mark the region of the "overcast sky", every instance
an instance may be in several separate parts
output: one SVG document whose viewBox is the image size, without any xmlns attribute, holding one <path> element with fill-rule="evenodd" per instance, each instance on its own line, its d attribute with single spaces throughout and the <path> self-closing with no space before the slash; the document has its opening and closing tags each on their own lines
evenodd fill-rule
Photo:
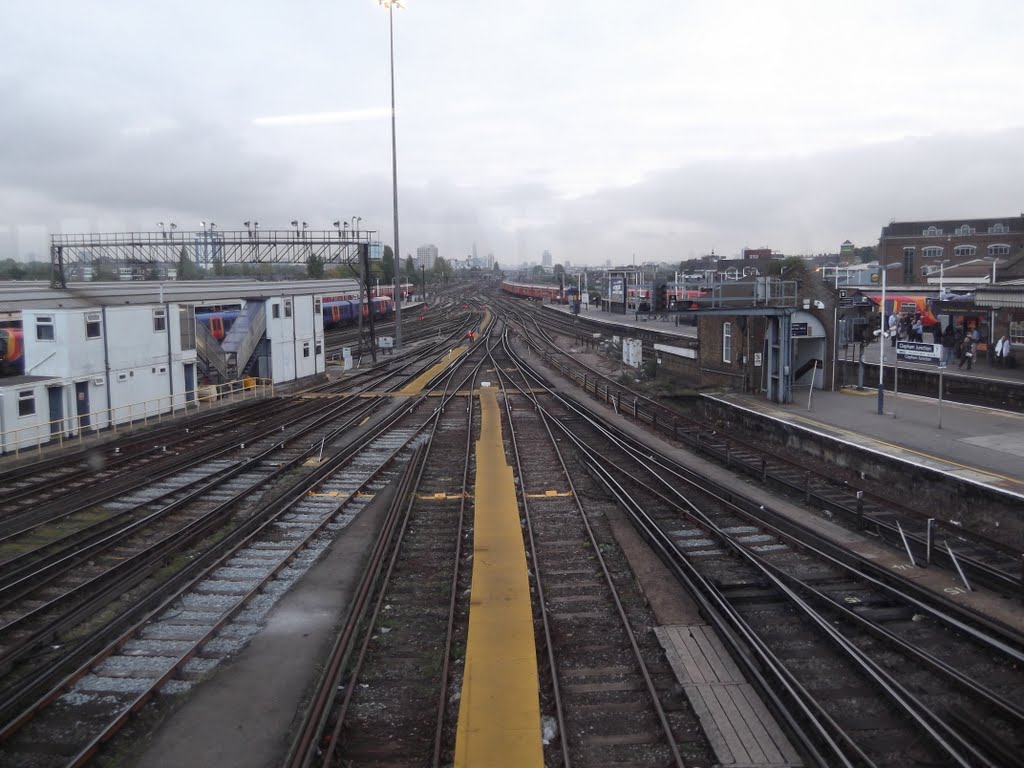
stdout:
<svg viewBox="0 0 1024 768">
<path fill-rule="evenodd" d="M 543 249 L 573 264 L 681 259 L 766 245 L 786 253 L 835 252 L 844 239 L 871 245 L 889 220 L 1019 215 L 1024 209 L 1024 124 L 1019 34 L 1024 25 L 1021 0 L 961 2 L 594 0 L 590 2 L 407 0 L 395 20 L 400 236 L 403 255 L 429 241 L 447 258 L 492 252 L 502 265 L 538 260 Z M 153 229 L 158 220 L 196 229 L 201 218 L 232 229 L 253 218 L 266 230 L 302 218 L 318 229 L 354 215 L 393 244 L 387 14 L 375 0 L 105 2 L 3 0 L 0 25 L 7 33 L 0 49 L 0 257 L 34 252 L 44 260 L 50 231 Z"/>
</svg>

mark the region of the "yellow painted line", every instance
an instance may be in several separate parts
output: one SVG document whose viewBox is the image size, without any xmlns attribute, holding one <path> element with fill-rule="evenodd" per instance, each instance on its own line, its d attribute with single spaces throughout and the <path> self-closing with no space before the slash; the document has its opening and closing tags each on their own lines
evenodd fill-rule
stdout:
<svg viewBox="0 0 1024 768">
<path fill-rule="evenodd" d="M 466 495 L 462 493 L 449 494 L 444 492 L 438 492 L 431 494 L 417 494 L 417 499 L 427 501 L 434 501 L 455 500 L 464 498 Z"/>
<path fill-rule="evenodd" d="M 531 768 L 543 766 L 537 667 L 527 565 L 512 469 L 506 462 L 496 390 L 487 387 L 480 392 L 481 434 L 476 446 L 473 571 L 465 669 L 460 701 L 454 765 L 458 768 L 478 768 L 484 766 L 512 766 Z"/>
<path fill-rule="evenodd" d="M 563 497 L 573 496 L 573 491 L 568 491 L 562 492 L 554 490 L 548 490 L 538 493 L 528 493 L 524 495 L 529 498 L 540 498 Z"/>
<path fill-rule="evenodd" d="M 442 361 L 436 364 L 409 383 L 402 389 L 398 391 L 398 395 L 416 395 L 421 393 L 423 388 L 429 380 L 433 378 L 446 368 L 455 360 L 467 351 L 467 347 L 459 347 L 452 350 L 444 357 Z"/>
<path fill-rule="evenodd" d="M 492 316 L 489 309 L 485 309 L 483 319 L 481 323 L 481 333 L 487 330 L 492 320 Z"/>
</svg>

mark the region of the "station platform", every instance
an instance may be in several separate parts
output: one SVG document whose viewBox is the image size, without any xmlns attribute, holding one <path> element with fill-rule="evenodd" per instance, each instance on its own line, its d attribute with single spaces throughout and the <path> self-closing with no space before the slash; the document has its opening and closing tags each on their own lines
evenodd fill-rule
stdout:
<svg viewBox="0 0 1024 768">
<path fill-rule="evenodd" d="M 692 340 L 697 338 L 697 325 L 677 324 L 675 323 L 695 319 L 695 315 L 683 313 L 657 313 L 637 315 L 633 313 L 623 314 L 606 312 L 594 306 L 589 307 L 582 306 L 578 316 L 582 319 L 610 325 L 632 327 L 642 330 L 677 336 Z M 548 304 L 544 308 L 575 317 L 568 305 Z"/>
<path fill-rule="evenodd" d="M 768 418 L 919 467 L 924 467 L 997 492 L 1014 495 L 1024 502 L 1024 414 L 1009 411 L 944 401 L 940 406 L 938 399 L 912 395 L 895 395 L 889 390 L 884 394 L 884 415 L 877 414 L 877 389 L 858 390 L 849 388 L 834 392 L 815 390 L 809 399 L 808 389 L 796 390 L 796 402 L 783 405 L 766 401 L 763 397 L 751 394 L 704 395 L 704 397 L 756 413 Z"/>
<path fill-rule="evenodd" d="M 1014 368 L 998 367 L 983 356 L 973 362 L 969 370 L 966 365 L 960 368 L 958 359 L 953 361 L 943 370 L 945 376 L 953 376 L 971 378 L 981 378 L 1013 385 L 1024 386 L 1024 364 Z M 888 345 L 885 350 L 885 360 L 884 364 L 887 370 L 897 365 L 901 370 L 907 369 L 924 372 L 934 372 L 937 376 L 939 369 L 935 363 L 920 363 L 896 360 L 896 350 Z M 865 364 L 877 365 L 880 358 L 880 347 L 876 342 L 864 347 L 863 360 Z M 845 359 L 840 350 L 840 359 Z M 856 361 L 856 356 L 847 358 Z"/>
</svg>

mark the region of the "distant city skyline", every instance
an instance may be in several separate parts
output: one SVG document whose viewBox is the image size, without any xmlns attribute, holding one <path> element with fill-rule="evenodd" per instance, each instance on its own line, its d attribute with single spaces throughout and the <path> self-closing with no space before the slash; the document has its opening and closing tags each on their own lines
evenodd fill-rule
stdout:
<svg viewBox="0 0 1024 768">
<path fill-rule="evenodd" d="M 402 243 L 433 242 L 445 254 L 494 253 L 498 262 L 523 263 L 548 248 L 558 261 L 580 265 L 681 260 L 767 244 L 784 253 L 832 252 L 845 240 L 872 246 L 888 221 L 1019 216 L 1024 198 L 1024 113 L 1014 55 L 1024 4 L 1004 0 L 959 4 L 926 2 L 833 4 L 782 0 L 767 5 L 729 0 L 711 4 L 594 1 L 585 7 L 530 0 L 510 5 L 411 0 L 394 15 L 399 199 Z M 46 260 L 50 232 L 152 230 L 159 220 L 194 229 L 204 218 L 234 229 L 249 219 L 280 229 L 297 217 L 319 228 L 356 215 L 386 243 L 393 242 L 387 13 L 374 2 L 310 3 L 302 7 L 182 0 L 172 9 L 111 0 L 102 13 L 70 0 L 2 4 L 0 21 L 9 32 L 0 59 L 0 131 L 0 258 L 33 253 Z M 252 41 L 273 39 L 272 53 Z"/>
</svg>

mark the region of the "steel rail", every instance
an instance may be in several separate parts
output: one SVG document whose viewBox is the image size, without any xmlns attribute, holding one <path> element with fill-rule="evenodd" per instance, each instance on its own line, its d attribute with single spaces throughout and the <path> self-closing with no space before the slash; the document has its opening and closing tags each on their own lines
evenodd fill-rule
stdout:
<svg viewBox="0 0 1024 768">
<path fill-rule="evenodd" d="M 785 594 L 841 648 L 873 679 L 878 683 L 891 699 L 901 707 L 952 759 L 965 766 L 976 760 L 985 760 L 981 754 L 919 700 L 911 694 L 834 628 L 828 620 L 822 617 L 772 573 L 772 569 L 762 568 L 763 560 L 725 534 L 692 503 L 686 500 L 691 510 L 690 515 L 697 518 L 705 529 L 713 532 L 754 565 Z M 639 507 L 608 473 L 605 468 L 610 462 L 573 435 L 570 431 L 559 425 L 567 436 L 577 444 L 578 450 L 591 457 L 591 468 L 607 477 L 606 485 L 617 485 L 616 495 Z M 662 494 L 657 495 L 668 501 Z"/>
<path fill-rule="evenodd" d="M 441 403 L 421 430 L 430 425 L 430 444 L 421 448 L 422 457 L 409 490 L 401 496 L 404 512 L 395 512 L 394 520 L 389 516 L 387 537 L 382 533 L 376 548 L 373 568 L 364 572 L 357 595 L 359 612 L 351 612 L 335 643 L 310 705 L 307 710 L 284 763 L 287 768 L 308 768 L 316 758 L 320 764 L 329 765 L 340 742 L 340 736 L 354 689 L 354 684 L 366 655 L 372 627 L 376 625 L 386 594 L 386 589 L 401 549 L 401 542 L 415 502 L 414 491 L 421 481 L 425 471 L 430 447 L 445 406 L 457 395 L 459 387 L 451 388 L 452 377 L 459 368 L 468 362 L 468 355 L 458 359 L 449 374 L 442 372 L 432 380 L 445 384 Z M 434 755 L 439 755 L 443 721 L 444 689 L 443 685 L 437 711 L 439 719 L 435 731 Z M 349 681 L 340 705 L 335 706 L 340 681 L 348 669 Z M 446 671 L 452 634 L 453 614 L 450 613 L 444 657 Z M 360 636 L 358 629 L 365 625 L 362 643 L 352 669 L 348 668 Z M 469 438 L 467 438 L 467 454 L 463 480 L 468 480 Z M 370 615 L 370 598 L 375 592 L 378 596 Z M 325 732 L 332 717 L 335 723 L 328 737 Z M 456 559 L 453 579 L 457 579 L 458 557 Z M 477 364 L 469 376 L 475 376 L 481 364 Z M 385 555 L 388 551 L 392 555 L 387 559 L 385 572 Z M 449 610 L 454 611 L 454 593 Z"/>
<path fill-rule="evenodd" d="M 674 763 L 681 768 L 684 764 L 677 742 L 623 606 L 613 579 L 589 521 L 579 501 L 579 495 L 550 426 L 550 418 L 542 408 L 538 408 L 544 428 L 551 441 L 551 448 L 557 458 L 574 499 L 579 518 L 587 534 L 595 557 L 598 563 L 644 682 L 652 706 L 660 724 Z M 541 571 L 532 519 L 525 492 L 521 499 L 525 518 L 532 562 L 536 565 L 534 573 L 552 677 L 552 682 L 562 746 L 563 764 L 568 768 L 571 764 L 557 669 L 553 653 L 553 643 L 548 620 Z M 502 388 L 509 425 L 509 430 L 519 478 L 524 477 L 515 425 L 504 380 L 513 381 L 494 360 Z"/>
<path fill-rule="evenodd" d="M 216 548 L 201 555 L 182 573 L 175 578 L 180 588 L 101 652 L 82 665 L 77 671 L 66 677 L 33 705 L 0 729 L 0 743 L 6 741 L 38 711 L 57 699 L 62 692 L 83 676 L 98 663 L 111 654 L 132 635 L 176 600 L 181 593 L 204 578 L 207 573 L 229 558 L 240 547 L 270 525 L 296 502 L 305 496 L 307 488 L 314 487 L 336 472 L 370 443 L 394 427 L 405 415 L 405 410 L 397 409 L 360 442 L 344 453 L 334 457 L 318 468 L 309 476 L 296 481 L 276 500 L 233 532 Z M 86 760 L 85 752 L 92 754 L 101 742 L 109 738 L 166 680 L 166 675 L 153 688 L 139 696 L 105 732 L 78 757 Z M 423 430 L 422 425 L 404 444 L 395 449 L 385 464 L 390 462 Z M 373 474 L 379 473 L 383 468 L 383 464 Z M 181 587 L 186 578 L 191 579 Z M 415 401 L 420 404 L 425 398 Z"/>
<path fill-rule="evenodd" d="M 589 391 L 589 383 L 592 377 L 594 395 L 600 397 L 597 379 L 606 380 L 605 399 L 614 401 L 617 410 L 633 416 L 638 423 L 647 423 L 655 430 L 670 434 L 677 440 L 681 437 L 697 451 L 715 456 L 728 467 L 741 467 L 749 474 L 765 482 L 770 479 L 796 494 L 816 499 L 845 514 L 850 521 L 874 526 L 887 541 L 903 546 L 897 537 L 897 525 L 881 519 L 887 514 L 906 515 L 919 523 L 933 515 L 899 505 L 868 490 L 861 490 L 862 497 L 879 507 L 876 512 L 864 511 L 856 496 L 849 492 L 856 484 L 845 483 L 841 486 L 825 479 L 827 490 L 842 497 L 823 495 L 823 491 L 814 491 L 808 483 L 805 470 L 789 461 L 784 467 L 793 467 L 794 476 L 788 479 L 784 472 L 770 470 L 770 464 L 779 460 L 773 453 L 768 461 L 764 452 L 740 440 L 720 437 L 721 449 L 710 443 L 706 436 L 716 433 L 691 417 L 661 406 L 650 398 L 621 385 L 611 377 L 575 359 L 572 364 L 589 372 L 581 378 L 584 390 Z M 1012 572 L 963 553 L 957 559 L 968 568 L 973 581 L 1016 594 L 1022 587 L 1022 576 L 1018 573 L 1021 554 L 986 536 L 936 518 L 936 530 L 952 540 L 969 540 L 992 551 L 1007 562 Z M 526 341 L 541 354 L 547 357 L 534 338 L 539 338 L 559 355 L 566 355 L 543 329 L 535 316 L 530 316 L 536 332 L 526 332 L 525 320 L 520 319 Z M 929 546 L 922 533 L 905 531 L 916 554 L 925 556 Z M 948 569 L 954 568 L 952 558 L 940 548 L 932 547 L 933 563 Z M 759 466 L 750 464 L 731 449 L 734 442 L 762 459 Z M 552 359 L 561 373 L 576 383 L 580 377 Z M 622 408 L 622 392 L 628 393 L 633 400 L 633 409 Z M 676 422 L 681 419 L 697 428 L 680 431 Z M 649 414 L 639 408 L 640 402 L 648 404 Z M 610 396 L 614 385 L 617 397 Z M 659 420 L 658 413 L 667 415 Z"/>
<path fill-rule="evenodd" d="M 601 479 L 600 466 L 589 463 L 596 477 L 622 505 L 643 538 L 652 546 L 659 557 L 676 576 L 700 607 L 701 615 L 707 618 L 728 646 L 732 657 L 744 671 L 747 679 L 754 682 L 773 710 L 784 722 L 789 733 L 795 737 L 804 755 L 823 768 L 832 768 L 837 765 L 852 768 L 856 765 L 873 765 L 867 757 L 741 618 L 732 605 L 686 560 L 677 561 L 672 543 L 658 536 L 642 508 L 634 506 Z M 544 386 L 544 378 L 515 353 L 506 334 L 504 342 L 508 353 L 521 369 L 527 371 L 540 386 Z M 854 752 L 856 760 L 847 757 L 847 750 Z"/>
</svg>

